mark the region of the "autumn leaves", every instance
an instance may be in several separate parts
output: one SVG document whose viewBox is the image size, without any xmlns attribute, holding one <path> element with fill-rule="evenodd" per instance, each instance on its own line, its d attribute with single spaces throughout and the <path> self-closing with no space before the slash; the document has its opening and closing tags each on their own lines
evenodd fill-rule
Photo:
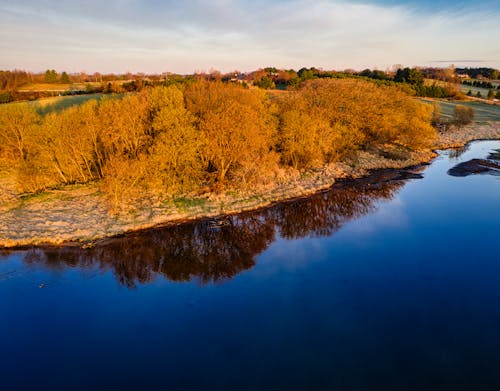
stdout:
<svg viewBox="0 0 500 391">
<path fill-rule="evenodd" d="M 0 155 L 17 169 L 18 181 L 23 192 L 34 192 L 61 185 L 97 181 L 109 202 L 111 209 L 116 212 L 144 201 L 168 199 L 175 196 L 227 189 L 249 188 L 273 181 L 278 170 L 285 168 L 300 170 L 343 159 L 355 151 L 383 143 L 397 144 L 408 149 L 426 147 L 434 140 L 435 132 L 430 124 L 431 108 L 415 101 L 395 87 L 381 87 L 359 80 L 317 80 L 307 83 L 300 91 L 271 95 L 259 90 L 248 90 L 237 85 L 202 81 L 180 86 L 157 87 L 116 99 L 104 99 L 98 103 L 94 101 L 43 117 L 37 114 L 34 107 L 23 104 L 13 104 L 0 107 Z"/>
</svg>

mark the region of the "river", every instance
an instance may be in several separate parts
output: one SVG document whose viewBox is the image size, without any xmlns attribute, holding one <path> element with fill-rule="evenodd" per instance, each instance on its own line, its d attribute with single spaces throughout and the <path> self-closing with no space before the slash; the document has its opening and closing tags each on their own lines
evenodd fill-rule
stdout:
<svg viewBox="0 0 500 391">
<path fill-rule="evenodd" d="M 447 174 L 451 167 L 474 158 L 486 158 L 494 149 L 500 149 L 500 141 L 474 142 L 462 151 L 444 151 L 413 179 L 402 179 L 383 171 L 368 180 L 342 184 L 327 192 L 251 213 L 157 229 L 104 241 L 90 249 L 63 247 L 0 252 L 0 390 L 155 390 L 500 390 L 500 176 L 486 174 L 457 177 Z"/>
</svg>

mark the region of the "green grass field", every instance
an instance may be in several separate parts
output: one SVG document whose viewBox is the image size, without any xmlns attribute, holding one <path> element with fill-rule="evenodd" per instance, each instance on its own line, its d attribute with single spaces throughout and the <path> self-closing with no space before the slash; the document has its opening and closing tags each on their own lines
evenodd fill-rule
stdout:
<svg viewBox="0 0 500 391">
<path fill-rule="evenodd" d="M 107 98 L 120 98 L 124 96 L 124 94 L 119 94 L 105 95 L 101 93 L 96 93 L 96 94 L 66 96 L 62 96 L 43 98 L 35 101 L 13 102 L 6 105 L 31 105 L 35 107 L 39 114 L 44 115 L 54 112 L 59 112 L 76 105 L 80 105 L 88 101 L 93 100 L 100 101 L 104 96 Z"/>
<path fill-rule="evenodd" d="M 475 87 L 463 84 L 461 84 L 460 87 L 461 91 L 465 94 L 466 94 L 470 91 L 472 91 L 472 95 L 475 97 L 478 91 L 480 93 L 482 98 L 487 98 L 487 97 L 489 90 L 488 88 Z M 500 85 L 500 81 L 495 80 L 491 80 L 490 82 L 493 86 L 493 90 L 496 94 L 498 86 Z M 471 82 L 475 81 L 479 81 L 481 80 L 471 79 Z"/>
<path fill-rule="evenodd" d="M 465 94 L 466 94 L 470 91 L 472 92 L 472 96 L 476 96 L 477 92 L 479 92 L 480 93 L 482 98 L 487 98 L 489 90 L 489 89 L 482 88 L 478 87 L 474 87 L 462 84 L 461 86 L 460 84 L 460 90 Z M 496 90 L 493 91 L 496 92 Z"/>
<path fill-rule="evenodd" d="M 59 112 L 68 108 L 76 105 L 80 105 L 88 101 L 93 100 L 102 100 L 103 94 L 100 93 L 96 94 L 68 96 L 55 97 L 39 99 L 39 100 L 27 103 L 36 105 L 38 111 L 41 115 L 45 115 L 52 112 Z"/>
<path fill-rule="evenodd" d="M 443 101 L 439 101 L 442 109 L 442 118 L 448 119 L 452 118 L 453 111 L 456 105 L 462 105 L 471 107 L 474 109 L 475 113 L 474 121 L 479 122 L 500 121 L 500 106 L 496 105 L 473 101 L 455 102 Z M 434 101 L 427 99 L 419 99 L 426 103 L 431 103 Z"/>
</svg>

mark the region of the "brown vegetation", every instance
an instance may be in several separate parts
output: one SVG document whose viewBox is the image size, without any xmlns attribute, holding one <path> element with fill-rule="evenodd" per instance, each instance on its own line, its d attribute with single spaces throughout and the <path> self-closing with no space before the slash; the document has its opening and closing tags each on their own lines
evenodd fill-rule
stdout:
<svg viewBox="0 0 500 391">
<path fill-rule="evenodd" d="M 456 105 L 453 111 L 453 115 L 452 120 L 453 124 L 460 128 L 461 126 L 470 124 L 472 121 L 474 117 L 474 108 L 463 105 Z"/>
<path fill-rule="evenodd" d="M 181 195 L 199 193 L 209 189 L 215 190 L 248 188 L 261 185 L 273 180 L 280 169 L 305 169 L 340 160 L 358 150 L 368 150 L 390 144 L 406 151 L 428 147 L 435 140 L 435 132 L 430 124 L 432 108 L 417 102 L 396 87 L 382 86 L 359 80 L 316 80 L 306 83 L 302 89 L 271 98 L 262 90 L 249 90 L 233 84 L 200 80 L 181 89 L 175 86 L 150 88 L 118 99 L 104 99 L 100 103 L 93 101 L 63 111 L 42 116 L 28 105 L 7 105 L 0 107 L 0 157 L 16 170 L 19 187 L 24 192 L 35 192 L 67 184 L 98 182 L 114 212 L 147 202 L 157 202 Z"/>
<path fill-rule="evenodd" d="M 190 86 L 186 91 L 187 108 L 196 116 L 197 127 L 205 143 L 204 148 L 200 152 L 208 170 L 214 173 L 213 181 L 219 186 L 224 186 L 229 179 L 242 184 L 247 184 L 264 177 L 275 161 L 272 150 L 276 128 L 276 123 L 270 103 L 266 95 L 261 91 L 255 90 L 249 91 L 236 85 L 229 85 L 218 82 L 200 82 Z"/>
<path fill-rule="evenodd" d="M 355 150 L 388 143 L 397 144 L 409 149 L 430 146 L 435 139 L 435 132 L 430 123 L 431 110 L 409 98 L 404 92 L 394 87 L 379 86 L 359 80 L 317 80 L 308 83 L 300 91 L 283 96 L 280 102 L 280 111 L 281 125 L 279 129 L 279 145 L 281 149 L 283 162 L 292 165 L 296 168 L 304 168 L 314 165 L 340 160 Z"/>
</svg>

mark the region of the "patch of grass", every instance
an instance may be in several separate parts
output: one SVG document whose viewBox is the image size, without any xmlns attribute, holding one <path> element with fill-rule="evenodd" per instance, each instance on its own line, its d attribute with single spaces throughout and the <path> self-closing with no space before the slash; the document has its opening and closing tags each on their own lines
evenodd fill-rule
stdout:
<svg viewBox="0 0 500 391">
<path fill-rule="evenodd" d="M 32 193 L 24 194 L 20 195 L 20 200 L 24 202 L 35 201 L 39 202 L 48 200 L 52 198 L 53 194 L 49 192 L 41 192 L 37 193 Z"/>
<path fill-rule="evenodd" d="M 33 84 L 28 84 L 23 86 L 19 88 L 19 91 L 66 91 L 72 88 L 77 89 L 83 89 L 86 87 L 81 84 L 71 84 L 49 83 L 35 83 Z"/>
<path fill-rule="evenodd" d="M 59 112 L 69 108 L 76 105 L 80 105 L 88 101 L 93 100 L 98 100 L 102 99 L 103 94 L 98 93 L 98 94 L 81 95 L 69 96 L 65 96 L 41 99 L 35 102 L 31 102 L 27 104 L 34 104 L 37 106 L 37 110 L 40 115 L 45 115 L 54 112 Z"/>
<path fill-rule="evenodd" d="M 80 184 L 81 183 L 56 186 L 48 189 L 48 190 L 39 192 L 29 193 L 20 194 L 20 199 L 24 202 L 35 200 L 38 202 L 43 201 L 51 200 L 57 198 L 62 199 L 69 199 L 73 198 L 72 192 L 75 192 L 79 190 L 91 188 L 94 183 L 90 183 Z M 96 188 L 96 192 L 100 189 Z"/>
<path fill-rule="evenodd" d="M 395 160 L 404 160 L 408 159 L 409 155 L 409 150 L 401 146 L 391 145 L 382 145 L 384 146 L 379 146 L 373 149 L 374 153 L 386 159 Z"/>
<path fill-rule="evenodd" d="M 244 199 L 240 201 L 236 201 L 232 203 L 232 205 L 240 203 L 249 203 L 260 202 L 263 200 L 262 196 L 258 195 L 255 195 Z"/>
<path fill-rule="evenodd" d="M 180 198 L 175 198 L 173 201 L 177 209 L 182 210 L 186 210 L 192 208 L 199 207 L 203 207 L 207 204 L 207 200 L 203 198 L 196 198 L 178 197 Z"/>
<path fill-rule="evenodd" d="M 96 94 L 76 95 L 60 96 L 44 98 L 29 102 L 23 101 L 7 103 L 6 105 L 31 105 L 35 107 L 38 113 L 42 116 L 53 112 L 60 112 L 73 106 L 80 105 L 91 100 L 95 100 L 99 101 L 103 98 L 104 94 L 100 93 L 94 93 Z M 112 99 L 120 99 L 126 95 L 124 94 L 107 94 L 105 98 Z"/>
<path fill-rule="evenodd" d="M 462 91 L 465 95 L 466 94 L 470 91 L 471 91 L 473 96 L 475 97 L 478 92 L 481 94 L 481 97 L 486 98 L 488 94 L 489 90 L 490 89 L 485 88 L 470 86 L 462 84 L 460 86 L 461 93 Z"/>
</svg>

